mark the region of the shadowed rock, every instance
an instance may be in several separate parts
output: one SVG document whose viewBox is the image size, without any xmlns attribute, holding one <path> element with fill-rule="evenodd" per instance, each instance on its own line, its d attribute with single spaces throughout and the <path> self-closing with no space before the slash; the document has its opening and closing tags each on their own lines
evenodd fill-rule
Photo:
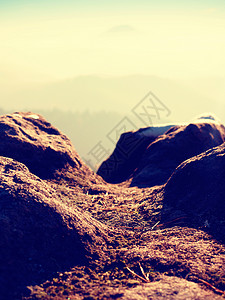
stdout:
<svg viewBox="0 0 225 300">
<path fill-rule="evenodd" d="M 102 163 L 97 172 L 105 181 L 112 183 L 120 183 L 132 177 L 133 173 L 137 167 L 145 151 L 150 144 L 158 138 L 158 136 L 162 135 L 168 130 L 176 125 L 166 125 L 162 126 L 154 126 L 146 128 L 142 128 L 134 132 L 128 132 L 121 134 L 121 135 L 112 154 Z"/>
<path fill-rule="evenodd" d="M 112 183 L 120 183 L 129 179 L 132 179 L 130 186 L 149 187 L 165 184 L 177 166 L 188 158 L 195 156 L 211 148 L 222 144 L 225 140 L 225 127 L 221 124 L 212 116 L 202 116 L 190 124 L 157 126 L 141 129 L 135 132 L 129 132 L 122 134 L 111 156 L 101 164 L 97 173 L 106 181 Z"/>
<path fill-rule="evenodd" d="M 78 264 L 87 264 L 88 260 L 98 258 L 99 256 L 104 257 L 104 253 L 103 249 L 107 238 L 107 231 L 106 227 L 94 219 L 88 214 L 74 207 L 71 209 L 58 202 L 56 193 L 51 187 L 39 178 L 29 172 L 28 168 L 22 164 L 8 158 L 0 157 L 0 226 L 1 230 L 0 239 L 0 287 L 9 291 L 22 283 L 26 285 L 37 282 L 53 272 L 65 270 L 65 268 Z"/>
<path fill-rule="evenodd" d="M 176 169 L 167 183 L 164 190 L 164 215 L 168 217 L 176 214 L 185 215 L 189 218 L 189 223 L 194 225 L 203 227 L 225 241 L 225 170 L 225 142 L 223 144 L 185 161 Z"/>
<path fill-rule="evenodd" d="M 120 183 L 128 179 L 132 175 L 148 145 L 156 138 L 150 137 L 140 134 L 141 130 L 140 130 L 136 132 L 127 132 L 121 135 L 119 140 L 117 143 L 116 147 L 110 157 L 102 163 L 97 172 L 97 174 L 101 176 L 104 180 L 110 183 Z"/>
<path fill-rule="evenodd" d="M 225 140 L 225 127 L 221 124 L 214 122 L 210 122 L 206 123 L 192 123 L 188 125 L 176 126 L 167 131 L 164 135 L 161 136 L 148 146 L 141 159 L 137 169 L 133 175 L 131 186 L 146 187 L 151 187 L 151 186 L 164 184 L 169 178 L 178 165 L 187 159 L 197 155 L 211 148 L 222 144 Z"/>
</svg>

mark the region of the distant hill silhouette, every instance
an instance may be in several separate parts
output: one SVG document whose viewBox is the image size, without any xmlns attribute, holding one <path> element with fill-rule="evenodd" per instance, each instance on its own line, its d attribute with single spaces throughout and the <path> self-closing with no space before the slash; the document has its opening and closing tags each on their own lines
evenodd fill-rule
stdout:
<svg viewBox="0 0 225 300">
<path fill-rule="evenodd" d="M 204 84 L 199 85 L 193 84 L 187 78 L 187 81 L 175 80 L 156 76 L 138 75 L 110 77 L 98 76 L 93 75 L 91 76 L 80 76 L 66 80 L 43 84 L 35 84 L 23 86 L 20 91 L 17 87 L 14 94 L 13 90 L 8 88 L 8 92 L 4 93 L 4 100 L 2 104 L 4 109 L 21 110 L 31 110 L 36 111 L 45 109 L 50 110 L 55 109 L 67 111 L 84 111 L 88 109 L 91 111 L 104 111 L 109 112 L 113 111 L 125 114 L 129 111 L 151 90 L 170 109 L 172 113 L 170 121 L 182 121 L 187 120 L 203 111 L 214 111 L 222 120 L 223 116 L 221 112 L 221 97 L 219 98 L 219 93 L 223 95 L 221 88 L 217 85 L 214 92 L 208 93 L 204 88 Z"/>
</svg>

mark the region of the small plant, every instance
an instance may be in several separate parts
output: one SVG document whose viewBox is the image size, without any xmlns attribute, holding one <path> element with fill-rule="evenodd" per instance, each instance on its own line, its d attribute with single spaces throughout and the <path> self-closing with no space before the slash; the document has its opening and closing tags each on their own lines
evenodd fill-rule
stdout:
<svg viewBox="0 0 225 300">
<path fill-rule="evenodd" d="M 143 276 L 138 275 L 137 273 L 133 271 L 128 267 L 126 267 L 128 271 L 134 275 L 135 276 L 147 283 L 151 282 L 149 278 L 149 274 L 144 272 L 144 270 L 139 262 L 139 265 L 141 272 Z"/>
</svg>

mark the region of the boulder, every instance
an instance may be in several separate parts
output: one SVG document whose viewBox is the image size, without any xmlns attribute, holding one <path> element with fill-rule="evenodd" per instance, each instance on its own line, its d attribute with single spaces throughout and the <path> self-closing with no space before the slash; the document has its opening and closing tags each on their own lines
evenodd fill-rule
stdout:
<svg viewBox="0 0 225 300">
<path fill-rule="evenodd" d="M 41 178 L 46 178 L 54 176 L 55 171 L 69 165 L 75 168 L 81 167 L 81 163 L 77 157 L 72 145 L 67 137 L 62 134 L 42 117 L 40 115 L 29 113 L 14 113 L 14 114 L 2 116 L 0 118 L 0 130 L 1 134 L 0 153 L 1 156 L 10 157 L 25 164 L 33 174 L 37 175 Z"/>
<path fill-rule="evenodd" d="M 75 184 L 83 189 L 86 185 L 88 190 L 90 183 L 97 183 L 102 184 L 103 180 L 98 176 L 87 166 L 82 161 L 77 153 L 68 137 L 53 126 L 40 115 L 29 112 L 18 112 L 12 114 L 0 116 L 0 133 L 1 137 L 0 146 L 0 156 L 12 158 L 26 165 L 31 172 L 42 179 L 59 181 L 66 180 L 73 185 Z"/>
<path fill-rule="evenodd" d="M 157 126 L 146 128 L 142 128 L 136 131 L 132 132 L 133 131 L 123 133 L 120 137 L 112 154 L 102 163 L 97 172 L 106 182 L 113 183 L 120 183 L 130 178 L 137 167 L 144 153 L 147 148 L 158 136 L 163 134 L 174 125 L 164 125 L 166 126 L 157 127 Z"/>
<path fill-rule="evenodd" d="M 217 299 L 214 292 L 223 294 L 225 278 L 224 266 L 225 260 L 225 252 L 224 245 L 205 232 L 207 231 L 222 239 L 225 225 L 223 200 L 225 171 L 224 156 L 224 127 L 213 119 L 203 120 L 186 125 L 141 129 L 135 133 L 125 133 L 117 144 L 117 154 L 122 160 L 120 165 L 114 165 L 110 180 L 114 182 L 133 179 L 133 185 L 139 173 L 149 167 L 151 172 L 146 174 L 144 185 L 162 184 L 170 177 L 166 184 L 147 189 L 126 188 L 125 184 L 117 185 L 107 184 L 82 162 L 68 138 L 50 124 L 39 115 L 28 113 L 17 113 L 0 117 L 0 220 L 0 294 L 3 299 L 35 299 L 94 298 L 107 298 L 107 289 L 112 298 L 124 297 L 123 299 L 154 297 L 181 299 L 190 298 L 206 299 L 211 297 Z M 140 280 L 136 288 L 131 287 L 133 275 L 129 272 L 126 266 L 142 276 L 139 262 L 154 281 L 144 284 Z M 165 228 L 175 216 L 190 220 L 183 227 Z M 201 286 L 207 284 L 213 288 L 215 292 L 205 291 Z M 23 294 L 28 286 L 31 293 Z M 138 180 L 136 186 L 142 186 L 143 182 Z M 148 154 L 149 161 L 143 158 Z M 216 145 L 212 150 L 204 151 Z M 159 295 L 159 288 L 164 291 Z M 156 183 L 152 174 L 156 175 Z"/>
<path fill-rule="evenodd" d="M 221 124 L 212 120 L 205 121 L 203 122 L 199 120 L 198 122 L 194 122 L 187 125 L 183 125 L 175 126 L 168 130 L 165 134 L 160 136 L 148 146 L 146 150 L 142 156 L 137 168 L 134 173 L 132 179 L 131 186 L 146 187 L 152 187 L 152 186 L 165 184 L 173 172 L 182 162 L 207 150 L 222 144 L 225 140 L 225 127 Z"/>
<path fill-rule="evenodd" d="M 225 241 L 225 169 L 225 142 L 223 144 L 198 155 L 185 161 L 180 165 L 176 169 L 166 184 L 164 190 L 164 195 L 163 199 L 164 207 L 164 217 L 171 217 L 178 214 L 186 216 L 188 218 L 190 226 L 198 226 L 203 228 Z"/>
<path fill-rule="evenodd" d="M 71 209 L 58 201 L 56 192 L 45 182 L 30 172 L 26 166 L 10 158 L 0 157 L 0 226 L 1 230 L 0 237 L 0 280 L 1 296 L 4 296 L 4 292 L 15 291 L 16 287 L 36 283 L 45 278 L 50 274 L 61 271 L 78 264 L 87 264 L 89 260 L 93 259 L 104 258 L 104 246 L 107 239 L 107 227 L 103 225 L 94 219 L 88 214 L 75 207 Z M 8 298 L 13 299 L 12 295 Z"/>
<path fill-rule="evenodd" d="M 130 186 L 147 187 L 164 184 L 168 179 L 177 166 L 185 160 L 218 145 L 222 144 L 225 140 L 225 128 L 216 117 L 209 114 L 203 114 L 190 123 L 170 124 L 142 128 L 134 132 L 126 132 L 121 135 L 112 154 L 102 163 L 97 172 L 104 180 L 110 183 L 120 183 L 128 180 L 131 181 Z"/>
</svg>

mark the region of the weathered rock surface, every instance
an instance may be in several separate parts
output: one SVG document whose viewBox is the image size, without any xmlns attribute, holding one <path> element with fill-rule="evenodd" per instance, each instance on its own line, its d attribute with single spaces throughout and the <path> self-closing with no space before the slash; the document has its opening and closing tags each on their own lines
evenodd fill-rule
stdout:
<svg viewBox="0 0 225 300">
<path fill-rule="evenodd" d="M 165 184 L 177 166 L 187 159 L 197 155 L 213 147 L 215 147 L 221 144 L 225 141 L 225 128 L 223 125 L 216 122 L 208 122 L 206 123 L 192 123 L 188 125 L 178 126 L 172 128 L 149 145 L 142 157 L 137 169 L 133 175 L 131 186 L 146 187 L 152 187 L 150 186 Z"/>
<path fill-rule="evenodd" d="M 223 299 L 225 282 L 225 271 L 224 267 L 225 259 L 225 250 L 224 246 L 214 240 L 203 231 L 194 229 L 175 227 L 174 228 L 145 232 L 141 238 L 139 234 L 140 242 L 136 241 L 128 246 L 123 247 L 116 250 L 119 260 L 116 264 L 113 260 L 111 269 L 107 266 L 99 273 L 98 277 L 89 270 L 83 273 L 82 280 L 74 271 L 68 272 L 57 280 L 58 285 L 53 282 L 45 282 L 42 287 L 33 287 L 32 294 L 28 299 L 37 299 L 42 295 L 43 299 L 53 299 L 48 296 L 48 291 L 54 291 L 59 299 L 66 299 L 60 291 L 64 291 L 69 286 L 73 284 L 76 287 L 75 292 L 68 293 L 71 299 L 82 299 L 85 297 L 92 299 L 191 299 Z M 140 269 L 140 263 L 146 275 L 149 274 L 149 283 L 145 283 L 136 276 L 127 271 L 126 265 L 139 276 L 145 279 Z M 56 291 L 59 284 L 60 290 Z"/>
<path fill-rule="evenodd" d="M 166 125 L 168 126 L 157 127 L 153 127 L 140 129 L 134 132 L 127 132 L 122 134 L 119 139 L 113 152 L 108 159 L 105 160 L 98 169 L 97 174 L 101 176 L 106 182 L 113 183 L 120 183 L 132 177 L 134 171 L 137 167 L 145 151 L 150 144 L 155 141 L 158 136 L 163 134 L 174 125 Z"/>
<path fill-rule="evenodd" d="M 110 157 L 102 163 L 97 172 L 97 174 L 101 176 L 106 182 L 113 183 L 120 183 L 128 179 L 132 174 L 136 168 L 144 152 L 149 144 L 155 140 L 155 138 L 142 135 L 138 132 L 128 132 L 121 135 L 119 140 L 117 143 L 116 147 Z"/>
<path fill-rule="evenodd" d="M 53 177 L 56 170 L 61 169 L 67 165 L 67 164 L 75 168 L 79 168 L 81 164 L 77 158 L 74 150 L 70 142 L 67 137 L 63 135 L 55 128 L 43 118 L 39 115 L 30 113 L 16 113 L 0 117 L 0 131 L 1 135 L 0 152 L 0 156 L 10 157 L 25 164 L 33 174 L 38 175 L 40 178 Z"/>
<path fill-rule="evenodd" d="M 210 119 L 206 118 L 200 118 L 192 123 L 180 125 L 171 125 L 141 129 L 135 132 L 129 132 L 122 134 L 111 156 L 105 161 L 101 165 L 97 173 L 105 180 L 112 183 L 120 183 L 132 177 L 131 186 L 148 187 L 165 184 L 177 166 L 187 159 L 197 155 L 213 147 L 215 147 L 225 142 L 225 127 L 220 123 L 214 119 Z"/>
<path fill-rule="evenodd" d="M 145 271 L 151 268 L 156 272 L 159 271 L 172 277 L 171 280 L 170 293 L 168 289 L 164 291 L 169 297 L 176 287 L 176 283 L 173 287 L 172 283 L 174 276 L 181 276 L 186 279 L 200 283 L 204 281 L 211 283 L 219 288 L 223 287 L 225 278 L 225 250 L 224 246 L 212 239 L 212 237 L 200 230 L 188 228 L 173 227 L 173 228 L 150 232 L 144 234 L 146 241 L 144 245 L 131 247 L 130 249 L 121 249 L 119 254 L 129 262 L 130 261 L 141 263 Z M 181 281 L 179 282 L 183 285 L 179 291 L 178 295 L 174 295 L 174 299 L 185 299 L 179 297 L 179 292 L 182 296 L 182 290 L 187 292 L 187 283 Z M 189 291 L 189 296 L 186 294 L 187 299 L 198 299 Z M 159 281 L 158 289 L 161 286 Z M 156 287 L 158 282 L 155 282 Z M 150 289 L 150 296 L 152 292 Z"/>
<path fill-rule="evenodd" d="M 56 271 L 62 271 L 71 266 L 78 264 L 87 263 L 88 259 L 92 259 L 104 256 L 104 249 L 108 231 L 107 227 L 95 220 L 88 214 L 74 207 L 70 209 L 57 201 L 57 196 L 54 190 L 42 180 L 31 173 L 25 165 L 8 158 L 0 157 L 0 226 L 1 230 L 0 237 L 0 280 L 1 296 L 4 296 L 4 290 L 10 291 L 21 285 L 21 282 L 27 285 L 43 280 L 42 275 L 46 276 Z"/>
<path fill-rule="evenodd" d="M 98 176 L 84 164 L 75 150 L 70 140 L 62 133 L 48 122 L 40 115 L 32 113 L 27 113 L 20 112 L 12 114 L 0 116 L 0 134 L 1 138 L 0 147 L 0 156 L 10 157 L 26 165 L 32 173 L 43 179 L 55 180 L 59 181 L 63 179 L 78 183 L 83 189 L 89 182 L 96 183 L 103 183 L 102 179 Z"/>
<path fill-rule="evenodd" d="M 174 172 L 165 186 L 163 204 L 164 202 L 164 215 L 171 218 L 180 214 L 180 216 L 186 216 L 190 225 L 194 224 L 203 228 L 214 234 L 218 238 L 222 238 L 225 242 L 225 142 L 224 144 L 209 150 L 183 162 Z"/>
<path fill-rule="evenodd" d="M 174 300 L 174 299 L 179 300 L 195 299 L 198 300 L 209 300 L 216 299 L 214 300 L 225 299 L 221 296 L 217 295 L 211 291 L 206 291 L 196 283 L 174 276 L 173 277 L 169 276 L 162 276 L 162 278 L 158 281 L 141 285 L 134 288 L 126 289 L 127 290 L 120 289 L 117 293 L 121 293 L 120 299 L 125 300 L 141 300 L 145 299 Z"/>
<path fill-rule="evenodd" d="M 172 128 L 168 131 L 157 130 L 153 133 L 140 130 L 136 133 L 123 134 L 120 141 L 128 158 L 115 168 L 111 176 L 112 181 L 119 176 L 123 180 L 136 175 L 150 165 L 141 165 L 144 157 L 151 147 L 152 169 L 156 175 L 158 182 L 163 182 L 170 172 L 173 173 L 166 185 L 143 188 L 107 184 L 83 163 L 74 149 L 69 139 L 40 116 L 32 113 L 18 113 L 0 117 L 0 225 L 0 294 L 3 299 L 21 299 L 24 289 L 30 285 L 30 293 L 25 299 L 82 299 L 86 297 L 101 299 L 113 298 L 132 299 L 145 299 L 150 297 L 160 299 L 221 299 L 215 292 L 224 296 L 225 282 L 225 249 L 222 241 L 212 239 L 219 231 L 224 232 L 224 201 L 223 203 L 225 170 L 224 159 L 224 127 L 216 122 L 185 125 Z M 152 282 L 145 284 L 129 272 L 126 266 L 143 276 L 140 271 L 139 262 L 150 275 Z M 165 228 L 175 223 L 170 220 L 178 217 L 183 217 L 185 227 Z M 216 144 L 221 145 L 206 152 L 202 152 Z M 213 237 L 201 230 L 210 231 Z M 137 185 L 141 186 L 144 182 L 139 181 Z M 176 169 L 180 161 L 184 162 Z M 193 156 L 200 151 L 201 155 Z M 160 171 L 157 175 L 157 165 Z M 184 161 L 186 156 L 190 159 Z"/>
</svg>

